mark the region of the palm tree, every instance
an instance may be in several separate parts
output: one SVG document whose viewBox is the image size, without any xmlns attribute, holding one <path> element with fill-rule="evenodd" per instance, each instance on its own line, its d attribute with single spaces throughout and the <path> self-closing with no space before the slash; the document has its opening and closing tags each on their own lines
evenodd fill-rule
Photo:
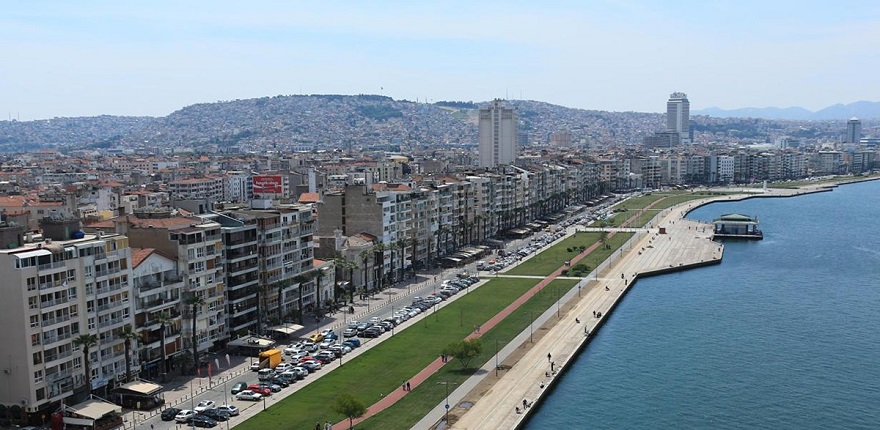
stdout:
<svg viewBox="0 0 880 430">
<path fill-rule="evenodd" d="M 298 284 L 298 324 L 304 324 L 303 311 L 303 285 L 310 279 L 308 274 L 301 274 L 295 276 L 291 281 Z M 278 302 L 278 312 L 280 317 L 282 309 L 282 301 L 281 290 L 279 290 Z"/>
<path fill-rule="evenodd" d="M 360 252 L 361 261 L 363 265 L 364 274 L 363 281 L 363 290 L 365 294 L 368 289 L 368 259 L 371 255 L 375 255 L 372 249 L 366 249 Z M 352 294 L 352 302 L 354 300 Z"/>
<path fill-rule="evenodd" d="M 376 278 L 379 283 L 378 288 L 379 290 L 383 289 L 384 285 L 384 258 L 385 252 L 388 248 L 382 243 L 377 243 L 373 248 L 374 269 L 377 270 L 377 274 Z M 379 258 L 380 254 L 382 259 L 382 265 L 379 264 Z"/>
<path fill-rule="evenodd" d="M 193 366 L 193 374 L 195 375 L 199 366 L 198 347 L 197 324 L 197 312 L 199 307 L 205 304 L 204 299 L 192 292 L 190 296 L 184 301 L 185 305 L 191 306 L 191 327 L 192 331 L 191 335 Z"/>
<path fill-rule="evenodd" d="M 140 334 L 133 329 L 131 325 L 125 325 L 118 335 L 124 340 L 124 347 L 126 370 L 125 378 L 126 382 L 131 382 L 131 361 L 130 356 L 132 344 L 132 341 L 140 340 Z"/>
<path fill-rule="evenodd" d="M 312 278 L 315 279 L 316 285 L 316 302 L 320 309 L 320 292 L 321 282 L 324 277 L 326 277 L 326 273 L 324 273 L 324 270 L 318 269 L 312 272 Z M 302 296 L 301 292 L 299 296 Z M 316 311 L 317 313 L 317 308 Z"/>
<path fill-rule="evenodd" d="M 169 364 L 167 359 L 166 344 L 166 329 L 173 321 L 169 313 L 163 310 L 156 318 L 156 322 L 160 323 L 161 348 L 162 360 L 164 370 L 166 374 L 170 372 Z"/>
<path fill-rule="evenodd" d="M 277 289 L 277 298 L 278 302 L 277 307 L 277 319 L 280 324 L 283 320 L 283 291 L 288 288 L 294 283 L 297 282 L 297 277 L 295 277 L 291 280 L 287 280 L 287 279 L 279 281 L 272 285 Z M 302 295 L 300 292 L 300 306 L 302 301 Z"/>
<path fill-rule="evenodd" d="M 87 393 L 91 392 L 91 366 L 89 354 L 90 354 L 90 348 L 97 345 L 99 339 L 97 335 L 86 333 L 74 338 L 72 342 L 74 347 L 82 347 L 85 372 L 85 390 Z"/>
<path fill-rule="evenodd" d="M 353 288 L 353 271 L 359 268 L 356 262 L 340 256 L 334 259 L 333 261 L 339 275 L 337 278 L 337 285 L 339 280 L 346 280 L 345 272 L 347 271 L 347 280 Z M 334 301 L 339 302 L 337 295 L 337 288 L 334 288 Z M 343 298 L 343 305 L 346 301 L 344 296 L 347 291 L 342 290 Z"/>
</svg>

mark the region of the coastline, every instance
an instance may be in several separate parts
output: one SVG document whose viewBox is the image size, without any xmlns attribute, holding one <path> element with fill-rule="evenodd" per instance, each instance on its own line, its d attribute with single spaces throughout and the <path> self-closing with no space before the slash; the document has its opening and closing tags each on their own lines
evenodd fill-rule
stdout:
<svg viewBox="0 0 880 430">
<path fill-rule="evenodd" d="M 790 189 L 771 188 L 759 190 L 732 195 L 720 195 L 683 203 L 660 212 L 651 221 L 652 225 L 665 227 L 666 235 L 661 235 L 656 230 L 642 236 L 634 236 L 580 284 L 587 293 L 580 297 L 576 286 L 563 297 L 564 315 L 556 317 L 557 310 L 550 309 L 538 319 L 542 335 L 534 344 L 528 345 L 529 334 L 527 329 L 499 353 L 498 360 L 503 360 L 503 374 L 497 377 L 491 375 L 496 372 L 494 358 L 472 377 L 475 383 L 465 384 L 449 396 L 455 399 L 450 413 L 454 418 L 448 427 L 436 413 L 444 405 L 439 405 L 413 428 L 493 429 L 498 428 L 524 428 L 537 405 L 543 402 L 549 390 L 569 368 L 573 359 L 582 351 L 628 291 L 641 278 L 720 263 L 723 256 L 723 244 L 711 241 L 711 234 L 697 235 L 696 231 L 708 225 L 685 219 L 687 215 L 696 208 L 712 203 L 744 200 L 752 198 L 784 198 L 829 191 L 840 185 L 876 180 L 880 178 L 871 177 Z M 701 244 L 714 244 L 704 248 L 698 258 L 690 258 Z M 592 318 L 590 308 L 602 310 L 601 318 Z M 529 406 L 516 413 L 515 407 L 521 407 L 523 398 Z M 554 373 L 549 373 L 548 361 L 554 363 Z M 584 336 L 582 330 L 585 326 L 592 336 Z M 553 360 L 543 354 L 552 350 Z M 716 249 L 710 257 L 705 249 Z M 610 274 L 623 276 L 623 282 Z M 583 324 L 572 324 L 577 317 Z M 734 191 L 730 189 L 715 189 L 722 192 Z M 665 242 L 667 246 L 662 249 L 657 248 Z M 654 261 L 647 258 L 650 253 Z"/>
</svg>

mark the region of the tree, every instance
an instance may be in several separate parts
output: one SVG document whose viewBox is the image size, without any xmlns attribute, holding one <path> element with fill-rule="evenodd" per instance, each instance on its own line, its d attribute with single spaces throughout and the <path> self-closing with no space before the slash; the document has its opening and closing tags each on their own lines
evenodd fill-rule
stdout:
<svg viewBox="0 0 880 430">
<path fill-rule="evenodd" d="M 156 321 L 160 324 L 161 348 L 162 359 L 163 367 L 165 374 L 170 372 L 169 364 L 167 359 L 166 344 L 166 332 L 167 328 L 172 322 L 172 318 L 168 312 L 163 311 L 156 317 Z"/>
<path fill-rule="evenodd" d="M 200 306 L 204 305 L 205 301 L 199 296 L 195 292 L 191 292 L 189 297 L 184 301 L 185 305 L 191 306 L 191 339 L 192 349 L 193 365 L 192 369 L 193 375 L 197 374 L 199 364 L 198 347 L 197 324 L 197 313 Z"/>
<path fill-rule="evenodd" d="M 98 336 L 93 334 L 86 333 L 74 338 L 72 342 L 74 347 L 82 347 L 85 375 L 85 388 L 87 393 L 91 391 L 91 364 L 89 355 L 91 346 L 92 347 L 98 344 Z"/>
<path fill-rule="evenodd" d="M 368 259 L 373 253 L 372 249 L 366 249 L 361 251 L 360 255 L 363 266 L 364 274 L 363 285 L 362 287 L 365 294 L 368 290 L 368 273 L 369 275 L 368 266 Z M 354 302 L 353 296 L 351 301 Z"/>
<path fill-rule="evenodd" d="M 316 283 L 316 298 L 315 302 L 320 304 L 320 292 L 321 282 L 324 277 L 326 277 L 326 273 L 321 269 L 317 269 L 312 272 L 312 276 Z"/>
<path fill-rule="evenodd" d="M 481 340 L 478 338 L 470 340 L 465 340 L 451 343 L 444 348 L 443 354 L 454 357 L 460 361 L 463 370 L 468 368 L 471 361 L 482 353 L 483 346 Z"/>
<path fill-rule="evenodd" d="M 132 344 L 132 341 L 140 340 L 140 333 L 134 331 L 131 325 L 125 325 L 118 335 L 124 340 L 124 348 L 126 371 L 125 379 L 127 383 L 131 381 L 131 360 L 130 356 Z M 164 343 L 163 348 L 164 350 Z"/>
<path fill-rule="evenodd" d="M 347 280 L 352 288 L 352 295 L 353 293 L 353 274 L 354 270 L 359 268 L 356 262 L 340 256 L 334 259 L 334 264 L 338 272 L 339 276 L 337 276 L 337 285 L 339 280 L 346 281 L 346 270 L 347 272 Z M 337 289 L 339 288 L 334 288 L 334 299 L 339 302 Z M 343 297 L 342 304 L 346 302 L 344 295 L 348 291 L 342 290 Z M 353 295 L 352 300 L 353 302 Z"/>
<path fill-rule="evenodd" d="M 292 282 L 298 284 L 298 292 L 299 296 L 298 301 L 298 324 L 304 324 L 303 301 L 303 284 L 307 283 L 310 279 L 307 274 L 300 274 L 293 277 Z M 281 317 L 282 307 L 282 290 L 279 288 L 278 302 L 279 300 L 278 309 L 279 318 Z"/>
<path fill-rule="evenodd" d="M 332 410 L 349 418 L 350 424 L 349 429 L 353 428 L 353 419 L 362 417 L 367 411 L 366 405 L 348 393 L 342 393 L 337 396 L 334 402 L 331 406 Z"/>
</svg>

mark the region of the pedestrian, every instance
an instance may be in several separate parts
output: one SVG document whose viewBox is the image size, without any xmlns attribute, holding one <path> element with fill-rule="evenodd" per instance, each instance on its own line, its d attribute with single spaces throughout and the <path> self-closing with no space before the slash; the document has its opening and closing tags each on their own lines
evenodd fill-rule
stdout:
<svg viewBox="0 0 880 430">
<path fill-rule="evenodd" d="M 406 391 L 411 391 L 411 386 L 409 381 L 407 381 L 406 384 Z"/>
<path fill-rule="evenodd" d="M 584 330 L 585 336 L 589 336 L 590 333 L 589 332 L 588 327 L 585 326 Z"/>
<path fill-rule="evenodd" d="M 526 399 L 523 399 L 522 403 L 523 405 L 523 410 L 525 410 L 527 408 L 528 404 Z"/>
<path fill-rule="evenodd" d="M 552 359 L 551 353 L 549 353 L 547 354 L 548 362 L 551 362 L 551 357 Z"/>
<path fill-rule="evenodd" d="M 320 423 L 316 421 L 315 430 L 321 430 L 321 428 L 322 428 Z"/>
<path fill-rule="evenodd" d="M 555 362 L 551 362 L 551 372 L 555 372 Z"/>
<path fill-rule="evenodd" d="M 406 391 L 406 382 L 405 380 L 402 384 L 402 390 L 405 391 Z"/>
<path fill-rule="evenodd" d="M 325 430 L 332 430 L 332 425 L 328 420 L 325 425 Z"/>
<path fill-rule="evenodd" d="M 580 322 L 579 318 L 576 318 L 576 324 L 579 324 Z"/>
</svg>

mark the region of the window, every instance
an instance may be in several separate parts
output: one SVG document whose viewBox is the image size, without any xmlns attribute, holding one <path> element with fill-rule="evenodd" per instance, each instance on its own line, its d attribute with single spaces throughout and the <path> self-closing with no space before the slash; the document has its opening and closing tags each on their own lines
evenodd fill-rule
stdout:
<svg viewBox="0 0 880 430">
<path fill-rule="evenodd" d="M 40 326 L 40 319 L 39 315 L 34 315 L 30 316 L 30 326 L 31 328 L 35 328 Z"/>
<path fill-rule="evenodd" d="M 37 288 L 37 278 L 35 277 L 28 277 L 26 283 L 27 281 L 27 291 L 35 291 Z"/>
<path fill-rule="evenodd" d="M 42 352 L 38 352 L 40 351 L 33 353 L 33 363 L 34 365 L 41 364 L 43 360 L 42 359 Z"/>
<path fill-rule="evenodd" d="M 91 330 L 95 330 L 96 326 L 95 322 L 95 318 L 88 318 L 88 328 L 91 332 Z"/>
<path fill-rule="evenodd" d="M 84 269 L 84 277 L 87 278 L 91 278 L 93 275 L 93 267 L 91 266 L 85 266 Z"/>
<path fill-rule="evenodd" d="M 39 307 L 39 298 L 36 296 L 28 297 L 29 309 L 38 309 Z"/>
<path fill-rule="evenodd" d="M 67 278 L 69 282 L 72 282 L 76 280 L 76 271 L 75 269 L 73 270 L 68 270 L 67 274 Z"/>
<path fill-rule="evenodd" d="M 35 334 L 31 335 L 32 342 L 32 346 L 37 346 L 41 344 L 41 338 L 39 334 Z"/>
<path fill-rule="evenodd" d="M 34 372 L 34 383 L 37 384 L 42 382 L 43 380 L 43 371 L 41 370 L 37 370 L 39 371 Z"/>
<path fill-rule="evenodd" d="M 46 392 L 45 388 L 38 388 L 36 391 L 36 397 L 37 401 L 44 400 L 46 397 Z"/>
</svg>

